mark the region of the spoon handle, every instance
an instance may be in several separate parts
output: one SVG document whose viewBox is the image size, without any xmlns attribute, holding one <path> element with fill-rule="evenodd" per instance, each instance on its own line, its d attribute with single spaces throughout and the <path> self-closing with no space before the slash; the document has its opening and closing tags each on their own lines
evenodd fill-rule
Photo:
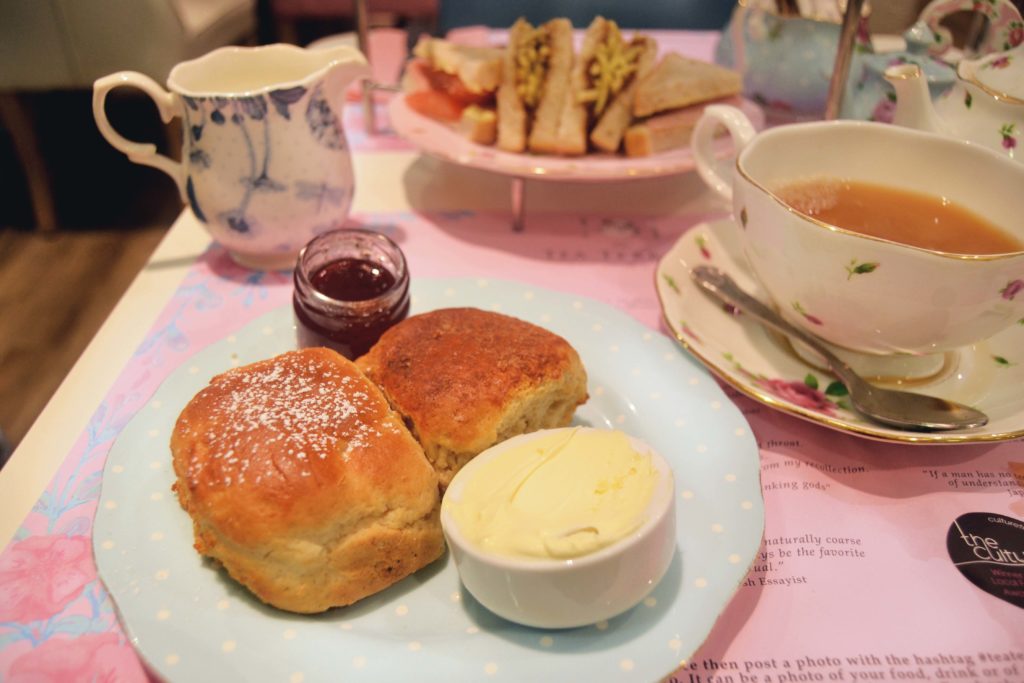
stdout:
<svg viewBox="0 0 1024 683">
<path fill-rule="evenodd" d="M 692 277 L 697 284 L 720 299 L 735 306 L 786 335 L 796 338 L 822 355 L 833 370 L 848 387 L 853 383 L 863 383 L 862 379 L 854 373 L 850 367 L 811 335 L 785 320 L 780 315 L 763 303 L 745 292 L 726 274 L 711 266 L 699 265 L 692 269 Z"/>
<path fill-rule="evenodd" d="M 979 427 L 987 424 L 988 418 L 984 413 L 958 403 L 926 395 L 880 388 L 864 380 L 848 365 L 828 349 L 812 335 L 791 324 L 766 305 L 744 292 L 728 275 L 708 266 L 697 266 L 692 271 L 692 277 L 699 286 L 721 300 L 738 307 L 746 313 L 785 334 L 800 340 L 823 356 L 836 376 L 845 384 L 854 407 L 867 417 L 886 425 L 904 429 L 942 430 Z"/>
</svg>

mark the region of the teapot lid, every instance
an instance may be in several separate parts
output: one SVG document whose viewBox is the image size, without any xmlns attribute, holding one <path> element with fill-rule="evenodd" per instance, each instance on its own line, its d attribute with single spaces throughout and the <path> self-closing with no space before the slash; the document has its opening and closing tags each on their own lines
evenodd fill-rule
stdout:
<svg viewBox="0 0 1024 683">
<path fill-rule="evenodd" d="M 962 60 L 957 68 L 960 77 L 981 87 L 992 95 L 1001 99 L 1014 100 L 1024 104 L 1024 44 L 1008 51 L 991 53 L 977 60 Z"/>
</svg>

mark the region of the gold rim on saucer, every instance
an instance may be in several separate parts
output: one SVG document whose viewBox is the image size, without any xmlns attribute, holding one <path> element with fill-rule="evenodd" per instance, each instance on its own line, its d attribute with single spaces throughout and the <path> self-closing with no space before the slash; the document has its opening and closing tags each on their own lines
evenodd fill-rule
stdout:
<svg viewBox="0 0 1024 683">
<path fill-rule="evenodd" d="M 1024 436 L 1024 405 L 1015 410 L 999 400 L 985 406 L 983 396 L 977 406 L 994 418 L 990 426 L 962 432 L 908 432 L 877 425 L 849 410 L 841 408 L 834 415 L 797 405 L 756 384 L 754 377 L 759 376 L 741 365 L 729 349 L 705 341 L 704 333 L 731 316 L 725 309 L 709 300 L 704 319 L 678 315 L 680 302 L 685 306 L 693 297 L 706 297 L 689 278 L 689 267 L 699 262 L 711 262 L 734 275 L 741 273 L 747 278 L 751 277 L 746 270 L 729 259 L 718 256 L 730 252 L 718 237 L 722 229 L 731 229 L 731 218 L 720 221 L 698 224 L 685 233 L 663 256 L 655 269 L 654 284 L 665 325 L 678 342 L 717 377 L 740 393 L 778 411 L 849 434 L 885 442 L 918 445 L 944 445 L 1006 441 Z M 746 317 L 741 324 L 763 332 L 763 342 L 771 346 L 770 352 L 754 340 L 750 340 L 750 348 L 734 350 L 751 352 L 767 363 L 780 359 L 790 367 L 789 371 L 781 370 L 773 378 L 782 381 L 800 381 L 802 373 L 813 373 L 830 380 L 831 376 L 777 345 L 760 324 Z M 1005 364 L 990 373 L 979 371 L 979 382 L 990 376 L 985 393 L 1015 379 L 998 376 L 1019 364 L 993 353 L 989 355 L 976 350 L 978 363 L 998 358 Z M 1008 428 L 1000 423 L 1019 412 L 1018 424 Z M 996 341 L 1008 334 L 1022 334 L 1015 326 L 991 339 Z M 707 310 L 714 310 L 721 320 L 706 317 Z M 970 371 L 968 364 L 953 374 Z M 1011 344 L 1003 346 L 1024 348 L 1024 343 Z M 1024 373 L 1024 363 L 1020 363 L 1017 372 Z M 1024 387 L 1024 382 L 1018 378 L 1017 384 Z M 774 379 L 760 374 L 765 381 Z"/>
</svg>

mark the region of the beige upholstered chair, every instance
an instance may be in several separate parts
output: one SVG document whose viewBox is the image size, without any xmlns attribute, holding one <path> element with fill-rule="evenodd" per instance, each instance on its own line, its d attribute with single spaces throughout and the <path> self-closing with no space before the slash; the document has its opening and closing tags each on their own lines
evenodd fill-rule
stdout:
<svg viewBox="0 0 1024 683">
<path fill-rule="evenodd" d="M 29 185 L 37 228 L 43 230 L 55 228 L 55 214 L 45 167 L 39 155 L 36 136 L 47 134 L 36 129 L 20 94 L 57 89 L 90 89 L 95 78 L 120 70 L 138 70 L 163 83 L 173 64 L 223 45 L 249 41 L 256 33 L 256 0 L 3 0 L 0 4 L 0 123 L 10 131 Z"/>
</svg>

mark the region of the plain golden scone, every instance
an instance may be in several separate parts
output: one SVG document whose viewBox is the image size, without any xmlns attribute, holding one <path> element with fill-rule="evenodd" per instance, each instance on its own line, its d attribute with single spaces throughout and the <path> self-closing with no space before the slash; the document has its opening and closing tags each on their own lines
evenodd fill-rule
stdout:
<svg viewBox="0 0 1024 683">
<path fill-rule="evenodd" d="M 535 325 L 504 315 L 472 308 L 448 308 L 412 316 L 388 330 L 368 353 L 355 361 L 361 370 L 381 387 L 389 402 L 402 416 L 436 470 L 443 488 L 447 486 L 458 470 L 481 451 L 512 436 L 541 429 L 568 426 L 577 407 L 588 399 L 586 372 L 575 349 L 564 338 Z"/>
<path fill-rule="evenodd" d="M 380 392 L 351 362 L 331 350 L 319 348 L 290 352 L 219 374 L 185 406 L 170 439 L 178 500 L 193 519 L 196 550 L 222 564 L 229 574 L 267 604 L 293 612 L 312 613 L 350 604 L 387 587 L 437 559 L 445 549 L 439 521 L 438 479 L 421 449 Z"/>
</svg>

